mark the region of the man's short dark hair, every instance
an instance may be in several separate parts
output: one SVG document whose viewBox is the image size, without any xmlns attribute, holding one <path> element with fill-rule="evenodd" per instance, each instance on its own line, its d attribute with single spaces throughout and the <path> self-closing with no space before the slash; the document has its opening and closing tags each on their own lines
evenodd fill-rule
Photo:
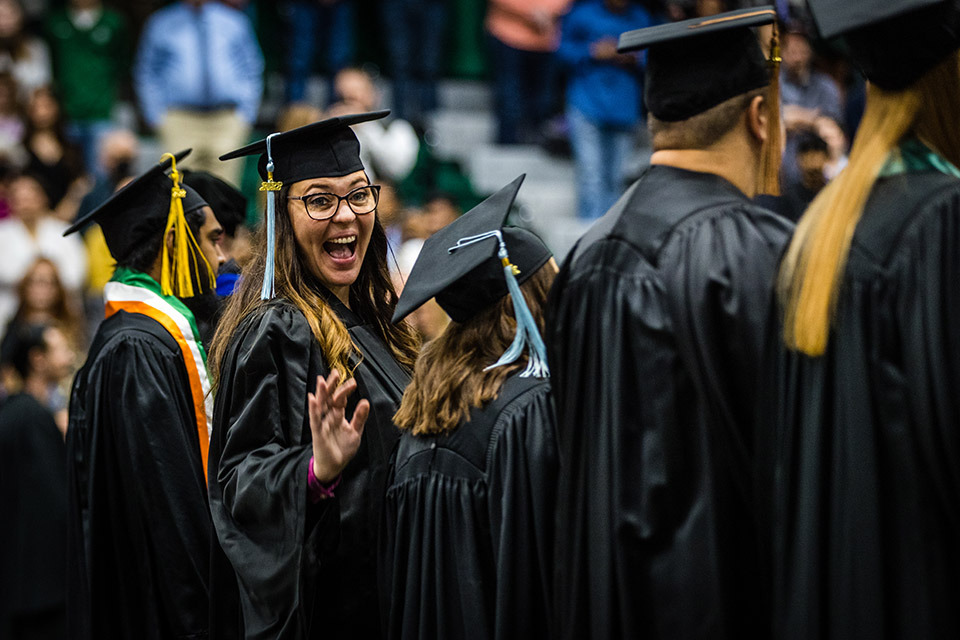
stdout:
<svg viewBox="0 0 960 640">
<path fill-rule="evenodd" d="M 797 142 L 797 155 L 813 152 L 821 152 L 825 154 L 829 154 L 829 149 L 827 143 L 817 134 L 811 131 L 804 131 L 798 135 Z"/>
<path fill-rule="evenodd" d="M 745 112 L 756 97 L 764 95 L 765 89 L 758 89 L 753 91 L 731 98 L 703 112 L 685 120 L 672 122 L 662 121 L 650 114 L 648 118 L 648 125 L 654 150 L 706 149 L 721 139 L 736 127 Z"/>
<path fill-rule="evenodd" d="M 148 272 L 151 268 L 159 255 L 163 244 L 164 235 L 162 232 L 153 235 L 142 243 L 135 243 L 125 255 L 119 256 L 114 256 L 118 267 L 124 267 L 143 272 Z M 185 214 L 186 221 L 191 231 L 199 242 L 199 230 L 205 222 L 204 208 L 200 208 Z"/>
<path fill-rule="evenodd" d="M 52 325 L 32 323 L 23 325 L 14 325 L 10 327 L 11 335 L 4 339 L 3 360 L 13 366 L 23 381 L 31 374 L 30 354 L 36 349 L 47 350 L 47 345 L 45 337 L 46 332 Z"/>
</svg>

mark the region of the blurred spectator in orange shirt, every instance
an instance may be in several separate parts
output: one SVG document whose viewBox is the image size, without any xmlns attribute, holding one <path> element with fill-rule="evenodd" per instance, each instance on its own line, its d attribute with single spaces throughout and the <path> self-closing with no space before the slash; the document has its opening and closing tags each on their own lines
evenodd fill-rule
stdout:
<svg viewBox="0 0 960 640">
<path fill-rule="evenodd" d="M 498 120 L 498 143 L 503 144 L 538 142 L 541 138 L 539 129 L 557 103 L 557 65 L 553 55 L 559 46 L 560 32 L 560 19 L 570 7 L 572 0 L 490 0 L 485 26 L 489 34 L 495 84 L 496 111 Z"/>
</svg>

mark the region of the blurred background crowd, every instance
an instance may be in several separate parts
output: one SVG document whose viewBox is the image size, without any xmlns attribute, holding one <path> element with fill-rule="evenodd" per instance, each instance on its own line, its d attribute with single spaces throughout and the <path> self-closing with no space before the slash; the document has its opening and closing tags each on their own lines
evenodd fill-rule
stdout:
<svg viewBox="0 0 960 640">
<path fill-rule="evenodd" d="M 193 147 L 187 167 L 217 174 L 249 196 L 238 212 L 223 216 L 228 256 L 241 266 L 247 257 L 246 239 L 262 215 L 255 164 L 217 161 L 218 154 L 272 131 L 286 130 L 337 114 L 390 108 L 391 118 L 357 126 L 366 163 L 383 189 L 378 212 L 388 231 L 398 277 L 411 268 L 423 240 L 519 173 L 528 173 L 519 217 L 546 239 L 560 258 L 593 220 L 603 214 L 644 167 L 649 154 L 643 114 L 643 56 L 617 54 L 616 38 L 626 30 L 763 3 L 702 0 L 193 0 L 189 2 L 72 0 L 0 0 L 0 400 L 22 388 L 29 373 L 18 328 L 52 323 L 63 329 L 63 349 L 45 377 L 51 413 L 64 419 L 67 383 L 102 315 L 101 289 L 112 273 L 112 261 L 97 227 L 64 239 L 62 230 L 168 151 Z M 795 219 L 822 187 L 841 170 L 863 105 L 864 86 L 840 51 L 815 46 L 802 2 L 777 2 L 783 20 L 781 84 L 787 133 L 782 212 Z M 427 309 L 417 321 L 427 337 L 444 321 Z"/>
</svg>

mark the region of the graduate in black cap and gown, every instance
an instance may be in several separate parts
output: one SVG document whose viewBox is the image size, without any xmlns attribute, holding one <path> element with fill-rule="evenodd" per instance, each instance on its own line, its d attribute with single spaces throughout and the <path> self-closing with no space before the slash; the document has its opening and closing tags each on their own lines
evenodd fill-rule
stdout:
<svg viewBox="0 0 960 640">
<path fill-rule="evenodd" d="M 522 181 L 522 176 L 426 240 L 402 292 L 394 318 L 398 321 L 432 298 L 453 318 L 443 333 L 424 348 L 394 421 L 404 431 L 391 468 L 380 544 L 381 599 L 387 639 L 545 638 L 552 589 L 554 512 L 558 463 L 545 347 L 540 336 L 547 296 L 558 269 L 549 250 L 532 232 L 503 225 Z"/>
<path fill-rule="evenodd" d="M 809 0 L 810 11 L 823 37 L 843 35 L 853 60 L 869 79 L 865 112 L 853 144 L 848 167 L 814 200 L 800 221 L 780 272 L 784 317 L 783 343 L 789 350 L 776 368 L 772 425 L 776 427 L 776 633 L 778 638 L 960 638 L 960 285 L 960 3 L 956 0 Z"/>
<path fill-rule="evenodd" d="M 267 218 L 254 243 L 256 258 L 248 264 L 219 324 L 212 348 L 212 366 L 218 381 L 211 446 L 209 487 L 212 513 L 224 560 L 233 568 L 238 586 L 243 638 L 376 638 L 381 632 L 376 577 L 376 535 L 389 457 L 399 435 L 392 422 L 419 346 L 414 331 L 406 323 L 390 324 L 397 299 L 388 271 L 386 235 L 376 213 L 379 187 L 370 183 L 359 156 L 359 143 L 349 125 L 385 117 L 385 111 L 328 119 L 270 137 L 220 158 L 227 159 L 258 153 L 267 197 Z"/>
<path fill-rule="evenodd" d="M 780 152 L 777 91 L 768 87 L 772 70 L 751 27 L 773 22 L 773 7 L 750 9 L 622 34 L 620 52 L 649 47 L 645 95 L 654 150 L 650 167 L 575 247 L 556 280 L 547 317 L 547 341 L 556 407 L 560 456 L 553 638 L 741 638 L 768 635 L 769 609 L 754 486 L 755 405 L 762 350 L 772 307 L 776 268 L 791 229 L 790 223 L 750 202 L 755 193 L 776 188 Z"/>
<path fill-rule="evenodd" d="M 65 232 L 73 233 L 93 221 L 100 224 L 108 247 L 118 266 L 105 288 L 106 317 L 97 330 L 86 362 L 75 378 L 70 401 L 67 436 L 68 516 L 68 622 L 72 639 L 206 637 L 208 629 L 210 547 L 212 532 L 205 482 L 211 402 L 205 352 L 194 316 L 182 300 L 213 289 L 213 271 L 223 259 L 217 243 L 223 231 L 209 206 L 191 189 L 180 184 L 173 155 L 167 156 Z"/>
<path fill-rule="evenodd" d="M 211 205 L 224 230 L 222 249 L 226 259 L 216 275 L 216 294 L 222 298 L 231 295 L 239 278 L 241 267 L 236 258 L 242 250 L 245 254 L 249 239 L 249 232 L 245 225 L 248 203 L 247 199 L 243 194 L 230 184 L 208 172 L 184 170 L 183 175 L 183 182 L 192 188 Z"/>
</svg>

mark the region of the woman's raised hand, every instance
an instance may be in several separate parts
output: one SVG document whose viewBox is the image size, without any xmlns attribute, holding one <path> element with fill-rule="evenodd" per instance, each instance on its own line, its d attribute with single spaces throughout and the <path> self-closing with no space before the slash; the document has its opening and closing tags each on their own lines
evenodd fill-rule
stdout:
<svg viewBox="0 0 960 640">
<path fill-rule="evenodd" d="M 358 450 L 365 422 L 369 414 L 370 404 L 365 398 L 357 404 L 352 419 L 348 423 L 345 413 L 348 396 L 358 387 L 355 379 L 351 379 L 340 385 L 340 373 L 334 369 L 325 381 L 322 376 L 317 376 L 316 393 L 308 393 L 308 408 L 312 438 L 314 474 L 323 485 L 334 481 Z"/>
</svg>

